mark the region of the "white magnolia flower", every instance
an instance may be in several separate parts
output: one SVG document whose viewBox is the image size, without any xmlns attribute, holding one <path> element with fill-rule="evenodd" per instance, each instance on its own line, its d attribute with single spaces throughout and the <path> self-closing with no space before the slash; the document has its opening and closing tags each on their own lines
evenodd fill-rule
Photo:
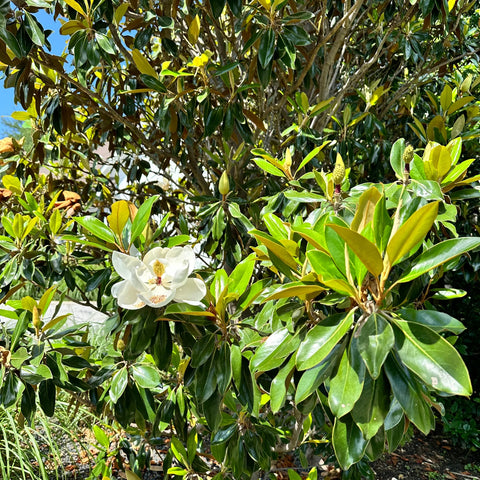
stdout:
<svg viewBox="0 0 480 480">
<path fill-rule="evenodd" d="M 113 265 L 116 271 L 124 280 L 112 286 L 112 295 L 116 298 L 120 307 L 133 310 L 141 308 L 146 305 L 156 308 L 163 306 L 172 301 L 188 303 L 192 305 L 201 305 L 201 301 L 206 293 L 206 287 L 203 281 L 197 278 L 187 278 L 193 270 L 195 261 L 195 254 L 191 247 L 183 247 L 163 248 L 157 247 L 149 251 L 142 260 L 132 256 L 118 252 L 114 252 L 112 258 Z"/>
</svg>

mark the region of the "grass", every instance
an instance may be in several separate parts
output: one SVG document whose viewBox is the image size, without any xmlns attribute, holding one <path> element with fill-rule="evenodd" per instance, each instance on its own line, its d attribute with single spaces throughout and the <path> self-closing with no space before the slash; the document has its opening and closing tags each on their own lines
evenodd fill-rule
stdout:
<svg viewBox="0 0 480 480">
<path fill-rule="evenodd" d="M 0 479 L 5 480 L 58 480 L 66 478 L 67 474 L 64 464 L 79 457 L 87 458 L 92 461 L 89 454 L 89 445 L 84 444 L 83 426 L 87 420 L 90 426 L 96 418 L 86 409 L 81 407 L 72 413 L 72 406 L 65 400 L 57 400 L 54 419 L 47 417 L 40 411 L 36 413 L 34 426 L 23 425 L 18 421 L 16 409 L 0 407 Z"/>
</svg>

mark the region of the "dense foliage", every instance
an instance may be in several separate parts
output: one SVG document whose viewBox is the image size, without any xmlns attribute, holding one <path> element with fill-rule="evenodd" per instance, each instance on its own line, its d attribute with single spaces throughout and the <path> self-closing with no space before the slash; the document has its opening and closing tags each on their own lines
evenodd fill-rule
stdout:
<svg viewBox="0 0 480 480">
<path fill-rule="evenodd" d="M 480 110 L 476 99 L 479 14 L 473 1 L 368 2 L 236 0 L 138 2 L 29 0 L 12 3 L 0 0 L 0 60 L 6 83 L 24 110 L 13 115 L 31 129 L 28 141 L 6 138 L 0 142 L 2 161 L 1 301 L 15 309 L 1 312 L 15 322 L 1 333 L 2 382 L 0 399 L 5 407 L 18 408 L 26 422 L 33 422 L 37 408 L 53 416 L 57 389 L 65 390 L 117 426 L 143 439 L 137 457 L 127 448 L 131 468 L 138 476 L 148 459 L 148 445 L 165 448 L 164 472 L 179 477 L 251 478 L 274 470 L 275 459 L 295 451 L 304 470 L 330 443 L 347 479 L 369 474 L 364 461 L 396 448 L 409 434 L 412 424 L 426 434 L 434 427 L 433 408 L 443 413 L 442 396 L 473 394 L 467 369 L 453 345 L 465 326 L 441 308 L 440 301 L 466 295 L 461 288 L 475 262 L 464 268 L 464 254 L 480 247 L 473 210 L 478 193 L 473 155 Z M 91 334 L 89 325 L 68 325 L 66 315 L 44 316 L 53 299 L 85 304 L 109 315 L 102 332 Z M 54 15 L 67 42 L 63 55 L 53 54 L 39 13 Z M 92 477 L 110 475 L 112 454 L 106 434 L 96 427 L 95 434 L 103 449 Z"/>
</svg>

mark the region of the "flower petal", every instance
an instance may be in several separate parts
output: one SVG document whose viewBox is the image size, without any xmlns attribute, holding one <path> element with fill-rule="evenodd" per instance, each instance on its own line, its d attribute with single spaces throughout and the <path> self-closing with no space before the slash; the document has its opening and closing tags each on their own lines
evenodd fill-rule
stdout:
<svg viewBox="0 0 480 480">
<path fill-rule="evenodd" d="M 197 278 L 188 278 L 184 285 L 176 289 L 174 301 L 179 302 L 184 302 L 193 305 L 202 305 L 201 301 L 206 294 L 206 288 L 205 283 L 201 280 Z"/>
<path fill-rule="evenodd" d="M 112 290 L 111 289 L 112 294 L 117 300 L 118 305 L 122 308 L 133 310 L 139 309 L 145 306 L 145 302 L 140 298 L 139 293 L 133 286 L 131 282 L 125 280 L 113 285 Z"/>
<path fill-rule="evenodd" d="M 142 266 L 142 262 L 138 258 L 115 251 L 114 251 L 112 256 L 112 260 L 113 266 L 115 270 L 123 279 L 128 280 L 132 277 L 132 273 L 134 272 L 136 268 Z"/>
<path fill-rule="evenodd" d="M 160 284 L 150 291 L 141 293 L 140 298 L 148 305 L 154 308 L 158 308 L 165 305 L 173 300 L 175 294 L 175 290 L 170 290 L 165 288 Z"/>
<path fill-rule="evenodd" d="M 193 271 L 195 263 L 195 254 L 193 250 L 190 246 L 185 246 L 183 247 L 173 247 L 167 252 L 166 257 L 169 261 L 177 262 L 181 262 L 188 266 L 188 271 L 187 276 Z"/>
<path fill-rule="evenodd" d="M 146 253 L 143 259 L 143 262 L 147 265 L 154 264 L 152 263 L 156 260 L 163 259 L 167 256 L 169 249 L 160 247 L 155 247 Z"/>
</svg>

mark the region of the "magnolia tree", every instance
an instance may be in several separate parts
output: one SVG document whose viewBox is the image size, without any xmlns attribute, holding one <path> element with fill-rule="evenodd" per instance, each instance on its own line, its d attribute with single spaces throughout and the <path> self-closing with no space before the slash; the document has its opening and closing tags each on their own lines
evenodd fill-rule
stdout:
<svg viewBox="0 0 480 480">
<path fill-rule="evenodd" d="M 15 113 L 32 131 L 29 140 L 7 138 L 1 141 L 1 301 L 14 309 L 1 311 L 13 321 L 1 330 L 1 404 L 18 412 L 19 425 L 34 422 L 37 409 L 53 416 L 59 391 L 92 408 L 102 420 L 130 438 L 119 449 L 99 426 L 94 429 L 100 452 L 91 478 L 111 477 L 115 457 L 130 479 L 140 478 L 154 448 L 163 452 L 163 472 L 171 478 L 256 478 L 288 472 L 289 479 L 316 478 L 319 456 L 336 458 L 345 478 L 372 477 L 367 464 L 409 437 L 414 426 L 425 434 L 434 427 L 434 411 L 443 414 L 442 397 L 473 393 L 467 370 L 453 344 L 465 326 L 442 309 L 441 301 L 465 294 L 444 281 L 445 275 L 461 270 L 467 256 L 480 246 L 478 236 L 458 234 L 472 198 L 478 197 L 474 161 L 468 158 L 478 121 L 475 62 L 478 51 L 478 16 L 474 2 L 453 1 L 367 2 L 250 1 L 95 2 L 28 0 L 24 3 L 0 2 L 0 68 L 24 111 Z M 76 301 L 108 315 L 102 329 L 67 324 L 68 316 L 45 314 L 53 299 Z M 60 56 L 50 51 L 50 32 L 42 26 L 39 11 L 55 16 L 68 43 Z"/>
</svg>

